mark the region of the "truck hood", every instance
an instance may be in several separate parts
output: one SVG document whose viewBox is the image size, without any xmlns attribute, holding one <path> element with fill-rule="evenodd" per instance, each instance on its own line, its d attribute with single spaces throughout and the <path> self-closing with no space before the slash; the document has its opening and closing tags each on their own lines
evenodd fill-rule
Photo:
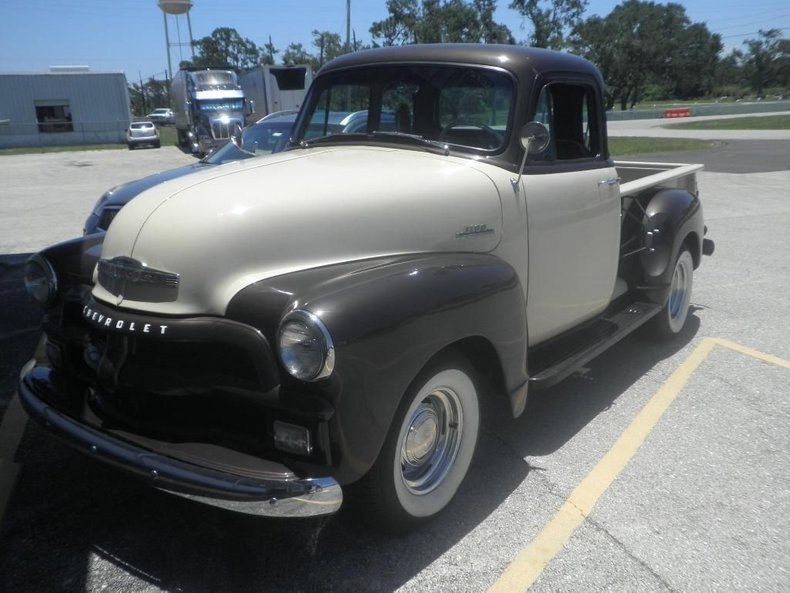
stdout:
<svg viewBox="0 0 790 593">
<path fill-rule="evenodd" d="M 106 235 L 101 259 L 132 258 L 132 265 L 178 277 L 178 289 L 169 299 L 132 299 L 132 292 L 115 286 L 94 285 L 94 297 L 114 305 L 168 315 L 223 314 L 230 299 L 241 289 L 256 281 L 294 271 L 355 260 L 401 254 L 450 251 L 488 252 L 500 242 L 502 227 L 502 207 L 496 186 L 475 161 L 409 150 L 359 146 L 303 149 L 260 159 L 232 163 L 161 184 L 141 194 L 121 210 Z"/>
</svg>

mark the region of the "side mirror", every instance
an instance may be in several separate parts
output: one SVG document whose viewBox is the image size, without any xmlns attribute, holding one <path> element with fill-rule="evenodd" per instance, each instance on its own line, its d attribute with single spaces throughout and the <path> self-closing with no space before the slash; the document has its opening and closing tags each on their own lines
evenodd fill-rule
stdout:
<svg viewBox="0 0 790 593">
<path fill-rule="evenodd" d="M 524 125 L 519 131 L 519 140 L 521 145 L 524 149 L 524 153 L 522 159 L 518 172 L 518 177 L 510 180 L 515 190 L 518 188 L 528 156 L 536 156 L 541 154 L 548 148 L 550 140 L 550 134 L 548 128 L 542 123 L 535 121 L 531 121 Z"/>
<path fill-rule="evenodd" d="M 529 155 L 534 156 L 538 155 L 544 152 L 549 145 L 550 137 L 549 131 L 545 125 L 536 121 L 531 121 L 523 126 L 519 133 L 519 137 L 521 145 Z"/>
</svg>

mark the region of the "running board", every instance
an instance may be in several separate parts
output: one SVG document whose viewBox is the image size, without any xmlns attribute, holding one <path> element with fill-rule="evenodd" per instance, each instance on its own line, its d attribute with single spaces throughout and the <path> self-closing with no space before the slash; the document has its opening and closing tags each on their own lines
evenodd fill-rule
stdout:
<svg viewBox="0 0 790 593">
<path fill-rule="evenodd" d="M 529 356 L 530 386 L 533 390 L 550 387 L 567 377 L 588 362 L 634 331 L 660 312 L 661 306 L 653 303 L 635 302 L 621 310 L 607 314 L 582 328 L 554 339 L 539 347 Z"/>
</svg>

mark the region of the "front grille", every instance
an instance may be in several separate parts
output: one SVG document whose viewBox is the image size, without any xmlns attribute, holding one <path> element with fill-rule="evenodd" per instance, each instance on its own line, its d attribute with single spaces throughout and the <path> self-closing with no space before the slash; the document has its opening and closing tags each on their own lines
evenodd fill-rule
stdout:
<svg viewBox="0 0 790 593">
<path fill-rule="evenodd" d="M 233 131 L 237 124 L 234 122 L 223 123 L 223 122 L 216 121 L 212 123 L 212 129 L 213 135 L 215 139 L 227 139 L 231 137 Z"/>
<path fill-rule="evenodd" d="M 100 364 L 96 365 L 99 379 L 108 389 L 113 390 L 179 395 L 209 393 L 219 390 L 253 393 L 261 389 L 256 370 L 247 352 L 231 344 L 208 342 L 162 342 L 110 334 L 93 334 L 92 343 L 97 351 L 101 351 L 114 370 L 111 376 L 104 376 Z"/>
<path fill-rule="evenodd" d="M 120 335 L 93 333 L 85 350 L 85 363 L 96 372 L 91 403 L 94 410 L 104 421 L 148 437 L 209 442 L 233 441 L 249 452 L 261 453 L 271 412 L 265 401 L 255 368 L 247 352 L 233 345 L 208 342 L 166 343 Z"/>
<path fill-rule="evenodd" d="M 314 395 L 290 393 L 284 398 L 278 388 L 280 379 L 274 356 L 265 337 L 250 326 L 229 320 L 209 317 L 171 318 L 131 313 L 90 300 L 67 316 L 72 330 L 58 338 L 59 351 L 52 353 L 63 362 L 56 366 L 71 377 L 81 399 L 84 395 L 91 410 L 108 430 L 121 430 L 144 437 L 173 442 L 209 443 L 264 458 L 279 459 L 282 454 L 273 447 L 272 428 L 274 418 L 308 427 L 319 444 L 309 459 L 327 464 L 328 445 L 322 440 L 317 426 L 332 416 L 325 401 Z M 143 336 L 147 322 L 156 328 L 167 327 L 167 332 L 155 331 Z M 140 333 L 130 333 L 132 322 Z"/>
</svg>

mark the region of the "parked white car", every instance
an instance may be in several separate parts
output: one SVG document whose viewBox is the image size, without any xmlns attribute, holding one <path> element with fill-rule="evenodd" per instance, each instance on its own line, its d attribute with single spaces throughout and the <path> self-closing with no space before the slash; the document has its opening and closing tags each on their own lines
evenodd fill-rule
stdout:
<svg viewBox="0 0 790 593">
<path fill-rule="evenodd" d="M 145 117 L 157 124 L 163 125 L 174 124 L 175 118 L 173 110 L 169 108 L 157 108 Z"/>
</svg>

